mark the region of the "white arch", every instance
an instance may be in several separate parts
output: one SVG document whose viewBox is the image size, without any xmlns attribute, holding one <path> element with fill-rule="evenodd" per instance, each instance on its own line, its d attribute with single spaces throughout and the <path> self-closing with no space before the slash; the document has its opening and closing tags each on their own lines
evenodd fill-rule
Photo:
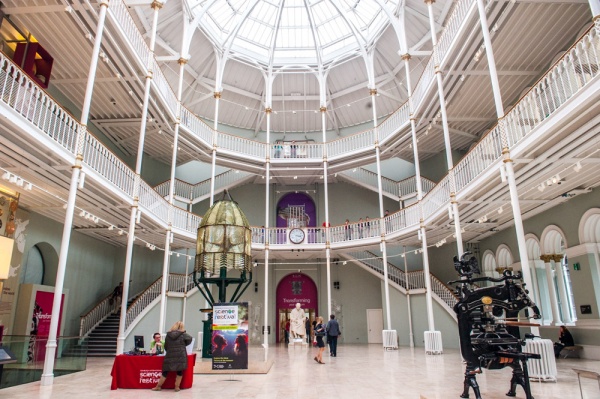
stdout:
<svg viewBox="0 0 600 399">
<path fill-rule="evenodd" d="M 586 243 L 600 243 L 600 208 L 591 208 L 582 215 L 579 225 L 578 233 L 579 237 L 579 241 L 581 244 Z"/>
<path fill-rule="evenodd" d="M 563 231 L 558 226 L 554 225 L 549 225 L 543 230 L 540 241 L 541 246 L 543 254 L 564 254 L 565 250 L 568 246 L 567 245 L 566 237 Z"/>
<path fill-rule="evenodd" d="M 513 263 L 513 258 L 512 253 L 509 247 L 505 244 L 500 244 L 496 251 L 496 262 L 499 268 L 506 268 L 510 267 Z"/>
<path fill-rule="evenodd" d="M 529 260 L 540 260 L 541 250 L 540 241 L 536 235 L 530 233 L 525 236 L 527 253 Z"/>
<path fill-rule="evenodd" d="M 486 274 L 490 272 L 495 272 L 497 267 L 496 258 L 493 251 L 489 250 L 486 250 L 483 255 L 482 258 L 482 272 Z"/>
</svg>

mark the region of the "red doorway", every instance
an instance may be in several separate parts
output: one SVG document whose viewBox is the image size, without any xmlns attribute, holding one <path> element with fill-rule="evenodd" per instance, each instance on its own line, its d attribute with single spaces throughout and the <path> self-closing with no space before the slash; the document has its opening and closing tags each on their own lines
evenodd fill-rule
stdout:
<svg viewBox="0 0 600 399">
<path fill-rule="evenodd" d="M 276 343 L 284 342 L 285 338 L 285 325 L 289 317 L 290 310 L 296 306 L 296 303 L 300 303 L 311 323 L 317 317 L 318 303 L 317 287 L 315 283 L 308 275 L 301 273 L 293 273 L 284 277 L 279 283 L 276 290 L 276 319 L 275 323 L 276 329 Z"/>
</svg>

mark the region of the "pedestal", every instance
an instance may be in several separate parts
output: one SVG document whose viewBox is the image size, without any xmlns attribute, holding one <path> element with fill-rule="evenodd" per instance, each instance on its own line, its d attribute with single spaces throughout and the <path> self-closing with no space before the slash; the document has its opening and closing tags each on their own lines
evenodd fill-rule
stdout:
<svg viewBox="0 0 600 399">
<path fill-rule="evenodd" d="M 303 349 L 307 349 L 308 348 L 308 344 L 305 339 L 306 338 L 292 338 L 294 339 L 290 339 L 290 343 L 288 345 L 288 349 L 299 348 Z"/>
<path fill-rule="evenodd" d="M 431 354 L 435 355 L 443 353 L 443 349 L 442 342 L 441 332 L 437 331 L 425 331 L 424 334 L 425 346 L 425 350 L 426 354 Z"/>
<path fill-rule="evenodd" d="M 383 337 L 383 345 L 384 349 L 389 350 L 393 350 L 398 349 L 398 345 L 397 332 L 396 330 L 384 330 L 382 331 Z"/>
</svg>

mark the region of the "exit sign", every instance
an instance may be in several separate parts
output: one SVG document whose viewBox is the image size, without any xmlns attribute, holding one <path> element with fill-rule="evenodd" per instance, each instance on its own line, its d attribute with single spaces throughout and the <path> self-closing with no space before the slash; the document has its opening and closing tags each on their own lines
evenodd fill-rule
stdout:
<svg viewBox="0 0 600 399">
<path fill-rule="evenodd" d="M 580 269 L 580 263 L 576 262 L 578 263 L 574 263 L 573 265 L 573 269 L 576 271 L 579 271 Z"/>
</svg>

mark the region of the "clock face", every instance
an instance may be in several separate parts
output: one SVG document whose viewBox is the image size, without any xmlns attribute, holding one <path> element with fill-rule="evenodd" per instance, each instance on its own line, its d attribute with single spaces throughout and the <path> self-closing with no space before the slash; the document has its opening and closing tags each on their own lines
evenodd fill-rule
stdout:
<svg viewBox="0 0 600 399">
<path fill-rule="evenodd" d="M 291 230 L 289 234 L 289 238 L 292 243 L 298 244 L 304 241 L 305 235 L 304 231 L 298 228 L 295 228 Z"/>
</svg>

